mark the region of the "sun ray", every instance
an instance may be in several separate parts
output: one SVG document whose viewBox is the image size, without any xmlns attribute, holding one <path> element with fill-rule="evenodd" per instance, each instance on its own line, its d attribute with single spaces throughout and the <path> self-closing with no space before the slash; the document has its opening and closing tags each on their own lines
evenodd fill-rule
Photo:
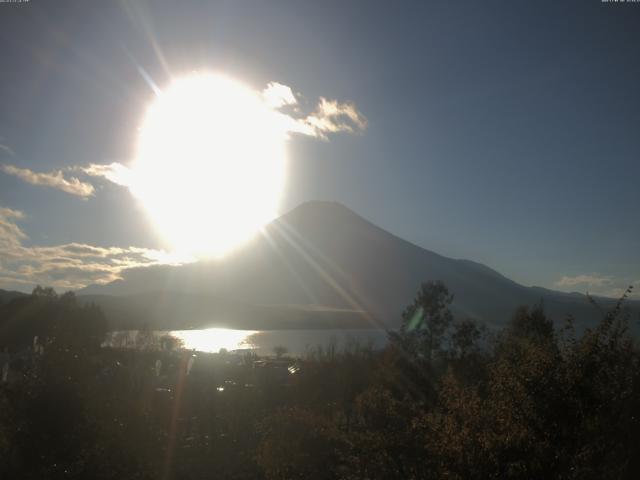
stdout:
<svg viewBox="0 0 640 480">
<path fill-rule="evenodd" d="M 330 272 L 319 263 L 307 249 L 309 247 L 308 242 L 289 225 L 282 221 L 272 223 L 284 240 L 288 242 L 302 257 L 320 276 L 336 293 L 346 301 L 348 305 L 356 311 L 360 312 L 366 321 L 376 327 L 380 328 L 384 328 L 382 323 L 371 315 L 365 306 L 339 283 Z M 338 273 L 346 277 L 346 273 L 333 264 L 334 269 L 337 269 Z M 327 258 L 322 256 L 325 260 Z"/>
</svg>

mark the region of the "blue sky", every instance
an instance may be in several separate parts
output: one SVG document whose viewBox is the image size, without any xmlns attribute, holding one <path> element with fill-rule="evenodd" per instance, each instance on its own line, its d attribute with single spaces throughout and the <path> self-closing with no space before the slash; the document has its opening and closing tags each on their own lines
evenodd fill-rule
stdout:
<svg viewBox="0 0 640 480">
<path fill-rule="evenodd" d="M 444 255 L 480 261 L 521 283 L 571 291 L 612 293 L 640 279 L 639 165 L 640 149 L 640 4 L 604 4 L 597 0 L 534 2 L 460 1 L 422 2 L 326 1 L 45 2 L 34 0 L 21 4 L 0 4 L 0 145 L 0 163 L 43 174 L 74 166 L 130 162 L 142 113 L 154 96 L 139 67 L 159 86 L 197 69 L 225 72 L 260 90 L 275 81 L 292 87 L 311 108 L 320 97 L 352 102 L 369 122 L 361 134 L 335 134 L 327 140 L 295 135 L 289 142 L 289 173 L 281 212 L 309 199 L 339 200 L 371 221 L 401 237 Z M 102 279 L 108 268 L 75 269 L 66 282 L 63 271 L 46 270 L 31 257 L 44 256 L 49 265 L 57 255 L 71 256 L 74 244 L 97 247 L 92 255 L 73 259 L 118 258 L 144 265 L 153 254 L 127 248 L 163 249 L 142 208 L 125 188 L 97 178 L 77 177 L 96 189 L 87 199 L 57 189 L 29 184 L 14 175 L 0 172 L 0 208 L 5 208 L 0 241 L 0 288 L 30 289 L 30 281 L 49 281 L 62 287 Z M 13 257 L 19 255 L 31 256 L 28 262 Z"/>
</svg>

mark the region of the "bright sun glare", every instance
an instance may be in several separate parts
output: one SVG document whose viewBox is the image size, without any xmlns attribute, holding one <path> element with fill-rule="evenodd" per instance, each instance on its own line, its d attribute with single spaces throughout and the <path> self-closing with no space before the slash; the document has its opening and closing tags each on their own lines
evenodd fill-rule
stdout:
<svg viewBox="0 0 640 480">
<path fill-rule="evenodd" d="M 278 113 L 268 106 L 259 93 L 227 77 L 211 74 L 198 74 L 174 81 L 168 88 L 160 93 L 145 115 L 139 134 L 137 154 L 133 166 L 132 192 L 142 203 L 162 236 L 177 252 L 202 257 L 219 257 L 253 236 L 262 226 L 276 215 L 285 179 L 285 148 L 286 130 L 282 125 Z"/>
<path fill-rule="evenodd" d="M 251 336 L 258 331 L 250 331 L 236 330 L 221 328 L 211 328 L 200 330 L 182 330 L 170 332 L 175 337 L 182 341 L 184 348 L 205 352 L 211 352 L 218 353 L 222 348 L 230 351 L 238 349 L 252 348 L 256 347 L 251 342 Z"/>
</svg>

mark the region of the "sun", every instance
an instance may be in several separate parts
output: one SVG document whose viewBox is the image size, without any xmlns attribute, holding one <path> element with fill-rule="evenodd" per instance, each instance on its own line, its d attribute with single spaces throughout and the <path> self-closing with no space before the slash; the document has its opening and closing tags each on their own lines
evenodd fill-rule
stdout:
<svg viewBox="0 0 640 480">
<path fill-rule="evenodd" d="M 275 217 L 285 183 L 285 150 L 286 130 L 282 125 L 279 114 L 266 103 L 260 93 L 228 77 L 214 74 L 196 74 L 179 79 L 160 92 L 145 114 L 139 133 L 137 150 L 132 167 L 133 181 L 131 187 L 132 193 L 139 199 L 161 235 L 174 251 L 199 257 L 220 257 L 255 235 L 261 226 Z"/>
</svg>

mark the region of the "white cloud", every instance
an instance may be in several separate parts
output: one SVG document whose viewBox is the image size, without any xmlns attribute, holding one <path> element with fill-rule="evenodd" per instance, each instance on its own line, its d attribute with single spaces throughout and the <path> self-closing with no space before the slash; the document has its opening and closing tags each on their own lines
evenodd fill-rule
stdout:
<svg viewBox="0 0 640 480">
<path fill-rule="evenodd" d="M 107 165 L 95 164 L 91 164 L 86 167 L 76 167 L 74 168 L 85 173 L 86 175 L 94 177 L 102 177 L 117 185 L 124 186 L 130 186 L 132 183 L 132 172 L 129 168 L 122 164 L 115 162 Z"/>
<path fill-rule="evenodd" d="M 296 105 L 298 102 L 292 90 L 289 86 L 284 85 L 277 82 L 270 82 L 262 93 L 263 99 L 268 106 L 275 109 L 281 108 L 287 105 Z"/>
<path fill-rule="evenodd" d="M 25 217 L 24 213 L 18 210 L 16 210 L 4 207 L 5 208 L 0 208 L 0 218 L 18 219 L 22 219 Z"/>
<path fill-rule="evenodd" d="M 593 293 L 603 296 L 613 298 L 620 298 L 627 290 L 630 285 L 632 288 L 629 298 L 635 300 L 640 300 L 640 280 L 635 281 L 631 281 L 625 282 L 623 281 L 617 282 L 617 286 L 611 288 L 607 290 L 599 291 Z"/>
<path fill-rule="evenodd" d="M 595 273 L 570 276 L 562 276 L 554 285 L 561 289 L 583 289 L 594 295 L 613 298 L 618 298 L 622 296 L 630 285 L 634 287 L 630 296 L 633 299 L 640 299 L 640 280 L 616 279 L 610 276 L 606 276 Z"/>
<path fill-rule="evenodd" d="M 64 289 L 77 289 L 93 283 L 104 284 L 121 278 L 122 272 L 131 268 L 165 264 L 179 264 L 189 262 L 193 259 L 173 256 L 164 251 L 137 247 L 102 247 L 78 243 L 72 243 L 49 246 L 25 246 L 28 237 L 16 222 L 24 218 L 24 213 L 8 208 L 0 208 L 0 288 L 14 288 L 20 285 L 30 285 L 41 284 Z"/>
<path fill-rule="evenodd" d="M 594 273 L 592 274 L 585 274 L 573 276 L 564 276 L 554 284 L 558 287 L 565 288 L 570 288 L 578 286 L 595 287 L 602 287 L 610 285 L 613 283 L 612 277 L 599 275 L 599 274 Z"/>
<path fill-rule="evenodd" d="M 320 101 L 315 111 L 304 119 L 303 123 L 311 128 L 318 137 L 325 138 L 328 133 L 337 133 L 341 132 L 352 133 L 359 133 L 365 130 L 368 124 L 367 118 L 359 112 L 353 103 L 342 103 L 335 100 L 329 100 L 325 98 L 320 98 Z"/>
<path fill-rule="evenodd" d="M 341 102 L 321 97 L 313 112 L 305 115 L 300 112 L 298 99 L 290 87 L 276 82 L 270 82 L 261 94 L 267 106 L 277 111 L 286 106 L 296 106 L 294 113 L 281 113 L 281 120 L 286 129 L 291 133 L 297 133 L 324 139 L 328 139 L 328 134 L 343 133 L 349 133 L 354 134 L 363 132 L 367 128 L 368 120 L 357 108 L 353 102 Z"/>
<path fill-rule="evenodd" d="M 94 193 L 94 189 L 93 185 L 81 181 L 75 177 L 65 178 L 61 170 L 50 172 L 35 172 L 31 170 L 10 165 L 2 165 L 0 168 L 7 174 L 15 176 L 24 181 L 33 185 L 46 186 L 60 190 L 70 194 L 82 197 L 89 197 Z"/>
<path fill-rule="evenodd" d="M 20 246 L 22 241 L 28 238 L 26 235 L 15 222 L 17 220 L 24 219 L 24 214 L 20 211 L 7 208 L 0 208 L 0 253 L 9 252 Z"/>
</svg>

